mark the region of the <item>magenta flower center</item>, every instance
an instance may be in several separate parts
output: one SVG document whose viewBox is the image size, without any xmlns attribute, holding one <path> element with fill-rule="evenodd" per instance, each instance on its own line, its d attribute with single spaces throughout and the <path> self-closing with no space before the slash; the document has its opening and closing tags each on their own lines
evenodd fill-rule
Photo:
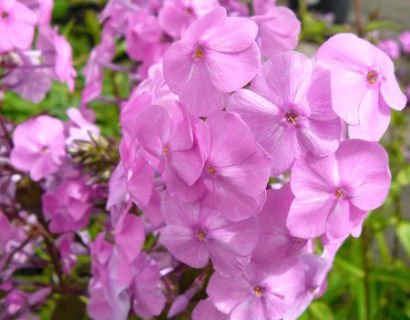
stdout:
<svg viewBox="0 0 410 320">
<path fill-rule="evenodd" d="M 200 242 L 203 242 L 205 240 L 206 236 L 205 232 L 202 230 L 198 228 L 195 231 L 195 235 Z"/>
<path fill-rule="evenodd" d="M 201 59 L 204 55 L 204 52 L 202 48 L 198 47 L 194 52 L 194 53 L 192 57 L 197 59 Z"/>
<path fill-rule="evenodd" d="M 48 154 L 49 152 L 49 148 L 47 146 L 43 146 L 42 149 L 42 153 L 44 154 Z"/>
<path fill-rule="evenodd" d="M 261 287 L 257 286 L 254 288 L 254 293 L 256 297 L 260 298 L 262 295 L 262 291 L 263 291 Z"/>
<path fill-rule="evenodd" d="M 373 84 L 375 84 L 377 82 L 378 78 L 379 75 L 377 71 L 373 70 L 369 71 L 367 75 L 367 79 L 368 83 Z"/>
<path fill-rule="evenodd" d="M 3 11 L 0 13 L 0 18 L 4 20 L 6 20 L 9 16 L 9 14 L 7 12 Z"/>
<path fill-rule="evenodd" d="M 298 116 L 296 112 L 292 111 L 288 111 L 286 114 L 286 121 L 294 125 L 296 125 L 296 124 L 298 120 Z"/>
<path fill-rule="evenodd" d="M 337 197 L 340 199 L 344 200 L 346 197 L 346 196 L 343 191 L 344 190 L 338 189 L 335 191 L 336 198 Z"/>
<path fill-rule="evenodd" d="M 208 164 L 208 170 L 211 175 L 214 175 L 215 173 L 215 168 L 212 166 Z"/>
<path fill-rule="evenodd" d="M 187 7 L 189 8 L 186 8 L 186 12 L 189 16 L 193 16 L 194 14 L 194 12 L 192 8 L 191 7 Z"/>
</svg>

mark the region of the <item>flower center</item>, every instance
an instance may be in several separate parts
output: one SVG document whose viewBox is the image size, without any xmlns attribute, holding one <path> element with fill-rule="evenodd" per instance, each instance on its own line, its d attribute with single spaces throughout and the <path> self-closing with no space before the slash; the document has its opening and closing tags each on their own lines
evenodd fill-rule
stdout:
<svg viewBox="0 0 410 320">
<path fill-rule="evenodd" d="M 3 11 L 0 13 L 0 18 L 4 20 L 8 18 L 9 16 L 9 14 L 7 12 Z"/>
<path fill-rule="evenodd" d="M 367 75 L 367 79 L 368 83 L 373 84 L 375 84 L 377 82 L 379 74 L 378 73 L 376 70 L 372 70 L 370 71 L 369 71 Z"/>
<path fill-rule="evenodd" d="M 204 52 L 202 48 L 198 47 L 194 52 L 194 53 L 192 57 L 197 59 L 201 59 L 204 55 Z"/>
<path fill-rule="evenodd" d="M 43 154 L 48 154 L 49 152 L 49 148 L 47 146 L 43 146 L 41 151 L 42 151 Z"/>
<path fill-rule="evenodd" d="M 212 175 L 216 174 L 214 173 L 216 172 L 214 167 L 208 164 L 207 166 L 208 168 L 209 173 Z"/>
<path fill-rule="evenodd" d="M 189 16 L 193 16 L 194 14 L 194 12 L 192 8 L 191 7 L 187 7 L 189 8 L 186 8 L 186 12 Z"/>
<path fill-rule="evenodd" d="M 262 295 L 262 288 L 258 286 L 257 285 L 254 289 L 254 293 L 256 297 L 260 298 Z"/>
<path fill-rule="evenodd" d="M 342 190 L 341 189 L 337 189 L 335 192 L 336 197 L 338 197 L 340 199 L 344 200 L 346 197 Z"/>
<path fill-rule="evenodd" d="M 167 154 L 169 153 L 169 148 L 168 147 L 164 147 L 163 150 L 164 153 Z"/>
<path fill-rule="evenodd" d="M 198 228 L 195 231 L 195 235 L 200 242 L 203 242 L 205 240 L 206 236 L 205 232 Z"/>
<path fill-rule="evenodd" d="M 298 120 L 298 116 L 296 112 L 292 111 L 288 111 L 286 114 L 286 121 L 293 124 L 293 125 L 297 125 L 296 124 Z"/>
</svg>

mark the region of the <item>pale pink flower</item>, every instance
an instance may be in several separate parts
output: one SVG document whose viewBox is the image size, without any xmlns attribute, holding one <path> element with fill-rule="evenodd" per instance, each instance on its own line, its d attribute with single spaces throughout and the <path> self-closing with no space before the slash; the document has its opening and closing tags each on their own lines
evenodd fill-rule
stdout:
<svg viewBox="0 0 410 320">
<path fill-rule="evenodd" d="M 340 121 L 332 109 L 332 101 L 330 87 L 330 72 L 312 64 L 311 60 L 302 54 L 295 52 L 288 52 L 273 56 L 264 64 L 260 72 L 252 82 L 250 90 L 243 89 L 232 95 L 228 104 L 228 110 L 237 112 L 249 127 L 255 138 L 271 157 L 271 175 L 276 176 L 290 169 L 295 159 L 309 153 L 321 156 L 334 152 L 338 146 L 341 135 L 341 126 Z"/>
<path fill-rule="evenodd" d="M 321 46 L 315 56 L 316 61 L 330 69 L 332 74 L 332 99 L 334 111 L 345 121 L 349 124 L 349 137 L 374 141 L 378 141 L 387 129 L 390 121 L 390 108 L 401 110 L 406 106 L 406 97 L 401 91 L 394 73 L 394 66 L 391 60 L 384 52 L 367 41 L 352 34 L 345 33 L 333 36 Z"/>
<path fill-rule="evenodd" d="M 34 35 L 34 28 L 37 22 L 37 18 L 34 12 L 21 3 L 15 0 L 2 0 L 0 3 L 0 53 L 11 51 L 15 49 L 28 49 L 32 43 Z"/>
<path fill-rule="evenodd" d="M 64 160 L 65 154 L 65 143 L 64 128 L 61 121 L 48 116 L 39 116 L 39 117 L 29 120 L 19 125 L 16 129 L 13 138 L 14 146 L 10 157 L 12 165 L 25 172 L 29 172 L 32 179 L 37 181 L 58 171 Z"/>
<path fill-rule="evenodd" d="M 193 115 L 206 116 L 224 108 L 230 92 L 237 90 L 251 81 L 256 74 L 260 66 L 260 54 L 255 41 L 257 33 L 257 27 L 255 23 L 246 18 L 227 17 L 225 9 L 218 8 L 196 20 L 187 30 L 179 41 L 175 42 L 164 54 L 163 61 L 165 79 L 172 91 L 179 95 L 183 107 L 186 112 Z"/>
<path fill-rule="evenodd" d="M 331 239 L 338 239 L 346 236 L 363 221 L 369 211 L 375 209 L 383 204 L 389 189 L 391 176 L 389 171 L 387 153 L 378 143 L 359 140 L 349 140 L 341 143 L 336 153 L 322 158 L 310 155 L 296 161 L 292 170 L 290 185 L 295 198 L 291 206 L 287 221 L 287 225 L 292 235 L 307 239 L 313 238 L 324 234 Z"/>
<path fill-rule="evenodd" d="M 386 39 L 384 40 L 383 40 L 378 43 L 378 47 L 386 53 L 390 58 L 394 60 L 398 58 L 400 55 L 400 49 L 399 45 L 396 40 L 392 39 Z"/>
</svg>

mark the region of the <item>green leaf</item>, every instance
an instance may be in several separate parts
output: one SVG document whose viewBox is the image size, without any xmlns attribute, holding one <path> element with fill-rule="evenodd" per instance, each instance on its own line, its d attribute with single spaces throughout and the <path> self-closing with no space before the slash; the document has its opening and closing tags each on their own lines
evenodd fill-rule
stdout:
<svg viewBox="0 0 410 320">
<path fill-rule="evenodd" d="M 84 319 L 86 312 L 86 306 L 84 302 L 75 296 L 64 296 L 57 301 L 55 308 L 52 314 L 52 320 L 72 320 L 74 319 L 79 320 Z"/>
<path fill-rule="evenodd" d="M 373 266 L 369 273 L 369 280 L 376 280 L 380 282 L 384 282 L 392 284 L 402 285 L 402 286 L 410 288 L 410 270 L 403 266 Z"/>
<path fill-rule="evenodd" d="M 369 32 L 377 30 L 389 29 L 392 30 L 400 31 L 402 28 L 400 25 L 392 21 L 388 21 L 380 20 L 378 21 L 374 21 L 367 24 L 364 29 L 365 32 Z"/>
<path fill-rule="evenodd" d="M 336 256 L 334 260 L 335 265 L 339 267 L 348 272 L 356 277 L 361 278 L 363 278 L 364 277 L 364 273 L 362 269 L 358 267 L 349 261 L 337 256 Z"/>
</svg>

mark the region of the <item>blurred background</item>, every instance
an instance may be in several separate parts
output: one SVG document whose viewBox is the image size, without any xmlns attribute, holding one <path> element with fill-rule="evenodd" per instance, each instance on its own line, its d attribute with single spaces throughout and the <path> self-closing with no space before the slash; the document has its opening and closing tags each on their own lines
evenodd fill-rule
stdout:
<svg viewBox="0 0 410 320">
<path fill-rule="evenodd" d="M 393 178 L 390 193 L 386 202 L 381 208 L 371 213 L 365 223 L 361 237 L 357 239 L 349 238 L 341 248 L 335 260 L 334 266 L 328 277 L 328 289 L 322 298 L 314 302 L 301 319 L 317 319 L 321 320 L 338 319 L 368 320 L 383 319 L 410 319 L 410 271 L 409 266 L 410 238 L 410 111 L 408 107 L 401 112 L 392 111 L 392 120 L 390 128 L 383 138 L 382 143 L 389 152 L 391 169 Z M 305 0 L 287 1 L 277 0 L 278 4 L 289 6 L 297 12 L 302 24 L 300 44 L 297 50 L 311 56 L 316 52 L 317 47 L 333 34 L 340 32 L 355 32 L 384 49 L 394 60 L 398 77 L 404 92 L 410 95 L 410 54 L 404 52 L 398 38 L 403 31 L 410 30 L 410 0 Z M 9 92 L 4 96 L 3 109 L 4 115 L 16 121 L 23 121 L 32 115 L 47 112 L 55 116 L 66 119 L 65 110 L 72 106 L 78 106 L 84 79 L 81 75 L 81 70 L 87 61 L 89 53 L 94 46 L 100 42 L 101 28 L 98 16 L 105 4 L 105 0 L 55 0 L 53 22 L 70 42 L 73 48 L 74 63 L 79 75 L 74 93 L 70 93 L 64 84 L 55 83 L 47 98 L 38 105 L 34 105 Z M 116 105 L 95 101 L 91 105 L 97 116 L 97 122 L 104 134 L 119 138 L 118 109 Z M 103 95 L 127 99 L 130 92 L 128 79 L 121 73 L 116 74 L 106 70 Z M 126 59 L 125 46 L 120 47 L 116 55 L 116 62 Z M 47 319 L 47 310 L 43 310 L 42 318 Z"/>
</svg>

